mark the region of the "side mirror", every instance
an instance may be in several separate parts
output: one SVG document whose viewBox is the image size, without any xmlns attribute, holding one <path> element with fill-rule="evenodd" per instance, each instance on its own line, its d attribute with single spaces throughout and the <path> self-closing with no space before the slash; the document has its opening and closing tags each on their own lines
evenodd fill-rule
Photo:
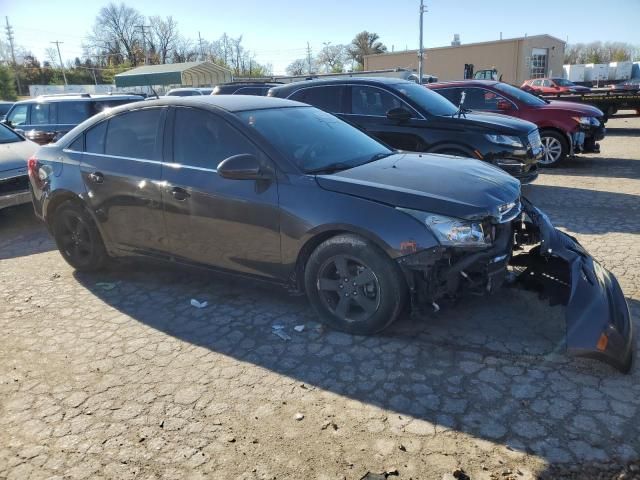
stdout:
<svg viewBox="0 0 640 480">
<path fill-rule="evenodd" d="M 505 100 L 498 100 L 497 103 L 497 109 L 503 111 L 513 110 L 512 109 L 512 104 L 509 102 Z"/>
<path fill-rule="evenodd" d="M 396 107 L 389 110 L 386 114 L 387 119 L 394 121 L 401 122 L 405 122 L 411 119 L 413 115 L 410 111 L 404 108 L 400 107 Z"/>
<path fill-rule="evenodd" d="M 9 120 L 5 118 L 0 122 L 10 127 L 12 127 L 12 122 Z"/>
<path fill-rule="evenodd" d="M 240 180 L 256 180 L 270 178 L 270 175 L 264 173 L 258 160 L 255 155 L 249 154 L 239 154 L 227 158 L 220 163 L 217 168 L 217 172 L 222 178 Z"/>
</svg>

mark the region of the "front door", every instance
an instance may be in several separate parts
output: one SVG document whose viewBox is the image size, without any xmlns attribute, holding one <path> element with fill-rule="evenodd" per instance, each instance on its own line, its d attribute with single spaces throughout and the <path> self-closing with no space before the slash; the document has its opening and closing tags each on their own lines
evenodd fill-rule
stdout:
<svg viewBox="0 0 640 480">
<path fill-rule="evenodd" d="M 234 155 L 248 153 L 256 155 L 268 168 L 272 168 L 271 163 L 248 138 L 221 116 L 209 111 L 187 107 L 177 107 L 172 109 L 168 126 L 173 132 L 173 144 L 166 155 L 173 158 L 164 164 L 162 176 L 165 184 L 164 201 L 165 218 L 172 252 L 183 260 L 261 276 L 278 277 L 281 268 L 278 188 L 276 180 L 236 180 L 224 179 L 217 174 L 217 166 L 223 160 Z"/>
<path fill-rule="evenodd" d="M 166 232 L 162 208 L 161 169 L 162 131 L 166 109 L 160 107 L 142 109 L 126 112 L 99 123 L 85 132 L 85 146 L 81 164 L 81 172 L 87 191 L 87 202 L 93 210 L 106 240 L 116 248 L 138 252 L 159 252 L 167 250 Z"/>
</svg>

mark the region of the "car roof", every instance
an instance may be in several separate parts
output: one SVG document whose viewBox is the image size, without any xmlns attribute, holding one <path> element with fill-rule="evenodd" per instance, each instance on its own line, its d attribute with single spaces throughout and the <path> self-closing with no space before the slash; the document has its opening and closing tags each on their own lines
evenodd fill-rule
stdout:
<svg viewBox="0 0 640 480">
<path fill-rule="evenodd" d="M 307 106 L 309 105 L 294 101 L 277 98 L 251 95 L 205 95 L 207 96 L 183 97 L 162 97 L 157 99 L 144 102 L 143 106 L 161 105 L 194 106 L 207 106 L 216 107 L 231 112 L 288 107 Z M 125 111 L 128 106 L 122 106 L 118 110 Z M 141 104 L 131 104 L 137 106 Z"/>
<path fill-rule="evenodd" d="M 304 80 L 273 87 L 273 91 L 279 92 L 286 91 L 292 91 L 311 86 L 352 84 L 353 85 L 385 85 L 408 84 L 408 83 L 415 84 L 414 82 L 394 77 L 341 77 L 343 78 L 316 79 Z"/>
<path fill-rule="evenodd" d="M 436 82 L 428 84 L 428 87 L 445 87 L 468 86 L 473 86 L 471 85 L 480 86 L 493 86 L 501 82 L 493 80 L 481 80 L 469 79 L 467 80 L 463 80 L 443 82 Z"/>
<path fill-rule="evenodd" d="M 53 102 L 76 101 L 80 101 L 111 100 L 120 100 L 141 99 L 145 98 L 141 95 L 132 94 L 110 95 L 106 94 L 100 95 L 83 96 L 71 94 L 67 96 L 59 95 L 61 96 L 41 96 L 16 102 L 16 104 Z"/>
</svg>

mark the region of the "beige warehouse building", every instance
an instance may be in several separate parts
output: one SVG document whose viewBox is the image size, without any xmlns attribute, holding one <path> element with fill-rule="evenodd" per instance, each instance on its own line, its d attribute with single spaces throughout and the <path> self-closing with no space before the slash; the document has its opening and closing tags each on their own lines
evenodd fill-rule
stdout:
<svg viewBox="0 0 640 480">
<path fill-rule="evenodd" d="M 502 81 L 520 86 L 526 79 L 550 76 L 562 76 L 563 70 L 565 42 L 552 36 L 544 34 L 510 39 L 457 45 L 455 40 L 451 46 L 425 49 L 423 73 L 437 76 L 442 81 L 463 79 L 465 64 L 473 64 L 476 71 L 495 67 L 502 76 Z M 400 52 L 396 52 L 365 56 L 364 61 L 364 70 L 372 70 L 402 68 L 418 70 L 418 50 L 409 50 Z"/>
</svg>

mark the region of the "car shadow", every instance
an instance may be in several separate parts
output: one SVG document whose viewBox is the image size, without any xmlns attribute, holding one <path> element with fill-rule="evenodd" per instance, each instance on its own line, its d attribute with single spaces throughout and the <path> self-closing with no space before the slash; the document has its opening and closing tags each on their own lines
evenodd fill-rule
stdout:
<svg viewBox="0 0 640 480">
<path fill-rule="evenodd" d="M 455 430 L 521 451 L 532 452 L 553 461 L 555 457 L 547 446 L 561 444 L 567 435 L 583 435 L 562 415 L 542 415 L 534 409 L 536 400 L 567 406 L 561 395 L 568 382 L 577 380 L 597 386 L 610 378 L 619 378 L 632 383 L 639 379 L 636 365 L 631 379 L 598 362 L 571 358 L 565 352 L 563 307 L 550 307 L 533 293 L 514 288 L 506 288 L 489 298 L 471 297 L 428 314 L 405 316 L 382 334 L 370 337 L 348 335 L 323 328 L 304 297 L 291 297 L 278 287 L 244 279 L 162 265 L 135 262 L 102 274 L 74 274 L 78 282 L 110 306 L 138 322 L 188 343 L 264 368 L 293 379 L 303 388 L 317 388 L 397 413 L 393 421 L 396 427 L 411 430 L 410 422 L 427 421 L 440 431 Z M 507 426 L 516 422 L 532 423 L 548 438 L 543 442 L 529 441 Z M 200 310 L 190 305 L 191 299 L 209 303 Z M 273 325 L 279 326 L 286 339 L 274 334 Z"/>
<path fill-rule="evenodd" d="M 571 176 L 588 177 L 611 178 L 619 178 L 640 179 L 640 161 L 635 159 L 616 158 L 602 157 L 597 154 L 589 154 L 566 160 L 559 166 L 555 168 L 546 168 L 541 170 L 541 176 Z"/>
<path fill-rule="evenodd" d="M 548 214 L 553 224 L 557 227 L 562 227 L 579 234 L 605 234 L 614 232 L 636 234 L 640 231 L 640 195 L 551 185 L 531 184 L 523 187 L 522 192 L 534 205 Z M 604 217 L 605 222 L 601 221 Z"/>
<path fill-rule="evenodd" d="M 43 222 L 36 217 L 33 212 L 33 208 L 31 204 L 27 204 L 0 210 L 0 260 L 26 256 L 50 251 L 55 249 L 55 243 L 49 234 Z"/>
<path fill-rule="evenodd" d="M 607 127 L 607 136 L 621 136 L 636 137 L 640 135 L 640 128 L 615 127 Z M 631 118 L 629 117 L 623 117 L 626 118 Z"/>
</svg>

